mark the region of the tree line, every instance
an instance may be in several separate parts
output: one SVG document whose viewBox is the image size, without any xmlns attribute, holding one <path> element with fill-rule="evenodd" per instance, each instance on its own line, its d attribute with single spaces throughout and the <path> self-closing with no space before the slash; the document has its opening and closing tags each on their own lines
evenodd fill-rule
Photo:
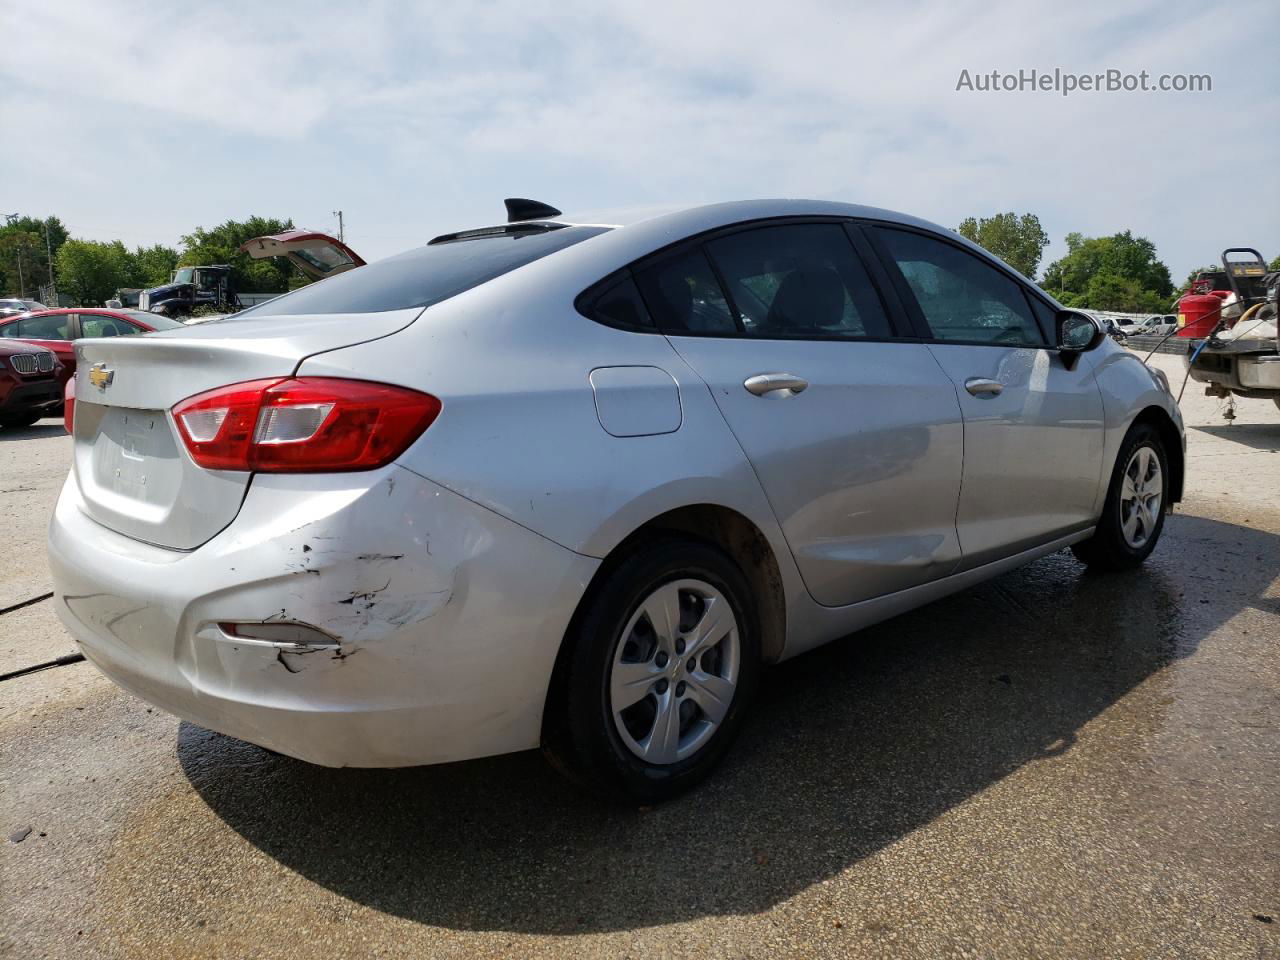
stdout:
<svg viewBox="0 0 1280 960">
<path fill-rule="evenodd" d="M 0 296 L 35 296 L 40 286 L 55 278 L 58 290 L 82 305 L 101 305 L 119 289 L 153 287 L 167 282 L 177 265 L 230 264 L 236 290 L 247 292 L 284 292 L 309 281 L 284 258 L 253 260 L 237 248 L 250 238 L 293 230 L 293 221 L 254 216 L 242 221 L 229 220 L 212 228 L 197 227 L 181 237 L 179 249 L 160 244 L 129 249 L 120 241 L 73 240 L 59 217 L 39 218 L 17 214 L 8 216 L 0 230 Z M 1067 254 L 1048 265 L 1037 283 L 1065 306 L 1133 313 L 1164 313 L 1171 310 L 1175 293 L 1187 290 L 1198 271 L 1193 271 L 1181 287 L 1175 289 L 1168 267 L 1158 259 L 1154 243 L 1127 230 L 1110 236 L 1088 237 L 1076 232 L 1066 234 Z M 956 231 L 991 252 L 1030 279 L 1035 277 L 1049 239 L 1035 214 L 1006 212 L 983 218 L 966 218 Z M 1269 267 L 1280 270 L 1280 256 Z"/>
<path fill-rule="evenodd" d="M 178 249 L 162 244 L 129 248 L 122 242 L 72 239 L 58 216 L 43 218 L 15 214 L 5 217 L 5 224 L 0 227 L 0 296 L 36 297 L 40 287 L 54 281 L 59 292 L 72 298 L 77 305 L 101 305 L 121 289 L 154 287 L 168 282 L 175 268 L 182 265 L 230 264 L 235 289 L 245 292 L 285 292 L 309 281 L 284 258 L 253 260 L 237 248 L 250 238 L 293 230 L 293 220 L 253 216 L 243 221 L 229 220 L 212 228 L 197 227 L 181 237 Z"/>
<path fill-rule="evenodd" d="M 1166 313 L 1172 311 L 1174 298 L 1187 290 L 1200 270 L 1220 270 L 1221 266 L 1208 266 L 1192 271 L 1182 285 L 1175 288 L 1168 267 L 1158 259 L 1154 243 L 1127 230 L 1110 236 L 1087 237 L 1077 232 L 1066 234 L 1067 254 L 1048 265 L 1037 284 L 1065 306 L 1128 313 Z M 957 232 L 988 250 L 1029 278 L 1034 278 L 1049 238 L 1035 215 L 1007 212 L 987 218 L 968 218 L 959 225 Z M 1280 255 L 1271 262 L 1269 269 L 1280 270 Z"/>
</svg>

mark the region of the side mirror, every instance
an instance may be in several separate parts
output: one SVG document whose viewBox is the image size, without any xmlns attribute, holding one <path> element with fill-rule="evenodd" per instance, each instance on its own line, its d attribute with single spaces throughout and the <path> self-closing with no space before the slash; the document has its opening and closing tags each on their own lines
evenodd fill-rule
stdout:
<svg viewBox="0 0 1280 960">
<path fill-rule="evenodd" d="M 1093 318 L 1085 314 L 1069 310 L 1063 310 L 1058 313 L 1055 320 L 1057 342 L 1064 364 L 1069 369 L 1073 368 L 1080 354 L 1098 347 L 1106 337 L 1106 332 L 1102 325 Z"/>
</svg>

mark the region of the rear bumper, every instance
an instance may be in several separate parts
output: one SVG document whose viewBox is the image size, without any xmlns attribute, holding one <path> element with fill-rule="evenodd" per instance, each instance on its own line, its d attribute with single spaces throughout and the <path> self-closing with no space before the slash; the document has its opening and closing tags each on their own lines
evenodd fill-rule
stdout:
<svg viewBox="0 0 1280 960">
<path fill-rule="evenodd" d="M 1197 356 L 1192 364 L 1189 353 L 1186 360 L 1191 379 L 1203 383 L 1214 384 L 1245 396 L 1254 395 L 1266 397 L 1280 394 L 1280 355 L 1273 351 L 1255 352 L 1204 349 Z"/>
<path fill-rule="evenodd" d="M 190 553 L 158 548 L 117 534 L 84 515 L 73 479 L 65 485 L 50 526 L 49 549 L 57 612 L 90 661 L 121 686 L 145 700 L 196 724 L 312 762 L 330 766 L 403 766 L 463 759 L 534 747 L 539 741 L 543 706 L 555 658 L 570 617 L 599 561 L 579 556 L 396 465 L 369 473 L 255 478 L 237 519 L 216 537 Z M 232 637 L 217 626 L 224 622 L 305 622 L 329 634 L 334 642 L 313 647 Z"/>
</svg>

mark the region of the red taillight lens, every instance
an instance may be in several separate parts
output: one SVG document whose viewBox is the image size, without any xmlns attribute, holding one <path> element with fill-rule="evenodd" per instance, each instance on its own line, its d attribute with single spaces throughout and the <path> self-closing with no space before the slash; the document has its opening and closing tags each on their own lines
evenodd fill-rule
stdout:
<svg viewBox="0 0 1280 960">
<path fill-rule="evenodd" d="M 402 453 L 432 423 L 442 408 L 435 396 L 401 387 L 358 380 L 303 377 L 283 380 L 257 380 L 227 386 L 188 398 L 175 406 L 172 413 L 192 459 L 203 468 L 268 472 L 327 472 L 373 469 L 387 464 Z"/>
<path fill-rule="evenodd" d="M 75 385 L 76 381 L 73 375 L 67 382 L 64 388 L 64 427 L 67 433 L 73 434 L 75 394 Z"/>
</svg>

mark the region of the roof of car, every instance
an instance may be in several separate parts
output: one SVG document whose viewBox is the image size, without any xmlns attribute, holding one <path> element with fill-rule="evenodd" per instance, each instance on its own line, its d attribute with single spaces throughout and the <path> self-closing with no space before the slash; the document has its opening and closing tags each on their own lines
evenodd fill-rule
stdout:
<svg viewBox="0 0 1280 960">
<path fill-rule="evenodd" d="M 643 217 L 612 232 L 620 238 L 625 236 L 644 244 L 664 238 L 667 244 L 685 237 L 744 222 L 789 217 L 834 217 L 872 220 L 911 226 L 944 234 L 989 259 L 992 254 L 949 229 L 915 216 L 874 206 L 831 201 L 800 199 L 759 199 L 715 203 L 684 208 L 660 215 Z M 601 236 L 595 243 L 606 241 L 607 236 Z"/>
<path fill-rule="evenodd" d="M 827 217 L 869 220 L 919 228 L 945 236 L 983 258 L 1013 269 L 984 249 L 951 230 L 918 217 L 878 207 L 832 201 L 797 199 L 762 199 L 715 203 L 684 208 L 654 215 L 651 207 L 631 222 L 618 226 L 615 222 L 628 218 L 606 211 L 596 211 L 586 215 L 539 222 L 543 227 L 605 225 L 611 218 L 617 226 L 537 263 L 537 270 L 545 275 L 555 275 L 566 284 L 585 286 L 638 259 L 699 234 L 743 223 L 793 217 Z M 536 223 L 503 224 L 461 233 L 468 234 L 504 229 L 537 227 Z"/>
</svg>

